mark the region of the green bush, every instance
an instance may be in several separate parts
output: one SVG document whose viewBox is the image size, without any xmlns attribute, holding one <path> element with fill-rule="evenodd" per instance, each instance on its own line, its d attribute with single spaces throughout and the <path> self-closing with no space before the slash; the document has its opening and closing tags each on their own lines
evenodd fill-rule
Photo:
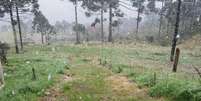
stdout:
<svg viewBox="0 0 201 101">
<path fill-rule="evenodd" d="M 184 90 L 180 92 L 176 98 L 177 101 L 196 101 L 192 99 L 194 99 L 194 94 L 189 90 Z"/>
<path fill-rule="evenodd" d="M 201 92 L 197 93 L 195 97 L 195 101 L 201 101 Z"/>
<path fill-rule="evenodd" d="M 62 69 L 62 68 L 58 70 L 57 73 L 60 74 L 65 74 L 64 69 Z"/>
<path fill-rule="evenodd" d="M 154 85 L 156 81 L 154 79 L 154 74 L 149 73 L 145 73 L 142 75 L 137 76 L 135 80 L 136 80 L 137 83 L 141 86 L 146 86 L 150 87 L 154 86 Z"/>
<path fill-rule="evenodd" d="M 199 88 L 194 89 L 190 88 L 192 89 L 185 89 L 179 93 L 177 97 L 175 99 L 178 101 L 201 101 L 201 89 Z"/>
<path fill-rule="evenodd" d="M 192 83 L 187 82 L 173 79 L 167 81 L 163 80 L 161 81 L 154 86 L 152 87 L 151 88 L 149 92 L 151 96 L 156 97 L 161 97 L 163 96 L 171 98 L 174 100 L 179 101 L 201 101 L 200 98 L 201 100 L 201 95 L 198 93 L 193 91 L 194 88 L 198 88 L 194 86 L 193 87 Z"/>
</svg>

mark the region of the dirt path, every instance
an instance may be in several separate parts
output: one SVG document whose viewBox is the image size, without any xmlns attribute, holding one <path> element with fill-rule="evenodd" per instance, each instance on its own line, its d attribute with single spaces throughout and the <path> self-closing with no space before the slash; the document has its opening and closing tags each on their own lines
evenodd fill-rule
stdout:
<svg viewBox="0 0 201 101">
<path fill-rule="evenodd" d="M 59 89 L 61 89 L 61 85 L 62 85 L 69 82 L 73 80 L 72 76 L 70 75 L 62 75 L 62 78 L 59 79 L 56 84 L 45 92 L 45 96 L 44 96 L 40 98 L 39 97 L 39 101 L 58 101 L 58 99 L 61 99 L 59 101 L 67 101 L 67 96 Z"/>
<path fill-rule="evenodd" d="M 114 74 L 108 69 L 97 64 L 93 63 L 93 61 L 87 62 L 80 62 L 75 58 L 71 58 L 68 60 L 71 60 L 71 66 L 69 71 L 68 69 L 68 74 L 63 75 L 61 79 L 60 77 L 54 87 L 52 87 L 45 92 L 45 96 L 40 98 L 39 101 L 164 101 L 166 100 L 151 97 L 147 94 L 147 90 L 145 89 L 139 89 L 139 87 L 135 83 L 130 81 L 126 76 Z"/>
</svg>

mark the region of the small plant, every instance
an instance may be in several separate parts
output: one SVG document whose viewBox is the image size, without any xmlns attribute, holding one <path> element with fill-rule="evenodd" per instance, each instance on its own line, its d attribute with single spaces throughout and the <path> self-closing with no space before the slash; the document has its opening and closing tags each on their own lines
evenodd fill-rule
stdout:
<svg viewBox="0 0 201 101">
<path fill-rule="evenodd" d="M 146 41 L 151 43 L 154 42 L 154 36 L 145 36 L 146 40 Z"/>
<path fill-rule="evenodd" d="M 85 58 L 81 60 L 84 62 L 90 62 L 92 60 Z"/>
<path fill-rule="evenodd" d="M 127 75 L 130 77 L 135 77 L 137 74 L 135 72 L 131 72 Z"/>
<path fill-rule="evenodd" d="M 6 43 L 2 43 L 0 40 L 0 60 L 3 65 L 7 63 L 7 55 L 6 57 L 7 53 L 7 52 L 10 48 L 8 44 Z"/>
<path fill-rule="evenodd" d="M 177 101 L 194 101 L 193 98 L 194 98 L 194 94 L 189 90 L 185 90 L 181 92 L 180 92 L 176 98 Z"/>
<path fill-rule="evenodd" d="M 64 66 L 65 69 L 70 70 L 70 65 L 68 64 Z"/>
<path fill-rule="evenodd" d="M 160 96 L 174 97 L 179 93 L 177 92 L 181 90 L 179 89 L 183 86 L 177 82 L 173 81 L 169 82 L 161 81 L 162 82 L 158 83 L 150 89 L 150 95 L 153 96 L 162 97 Z"/>
<path fill-rule="evenodd" d="M 199 92 L 195 97 L 195 101 L 201 101 L 201 92 Z"/>
<path fill-rule="evenodd" d="M 65 74 L 64 69 L 65 68 L 61 68 L 56 72 L 59 74 Z"/>
<path fill-rule="evenodd" d="M 0 64 L 0 88 L 4 83 L 4 77 L 3 68 L 1 64 L 1 61 Z"/>
<path fill-rule="evenodd" d="M 120 67 L 118 67 L 118 69 L 117 73 L 120 73 L 124 70 Z"/>
<path fill-rule="evenodd" d="M 34 68 L 32 68 L 32 80 L 36 80 L 36 72 Z"/>
<path fill-rule="evenodd" d="M 65 92 L 70 90 L 71 89 L 70 84 L 65 84 L 63 87 L 63 91 Z"/>
<path fill-rule="evenodd" d="M 137 76 L 136 79 L 136 81 L 140 84 L 138 85 L 143 86 L 152 87 L 154 84 L 155 86 L 155 79 L 154 75 L 147 73 L 145 73 L 145 74 Z"/>
<path fill-rule="evenodd" d="M 103 60 L 102 58 L 101 63 L 101 65 L 106 66 L 107 64 L 107 60 Z"/>
<path fill-rule="evenodd" d="M 120 67 L 115 67 L 117 68 L 113 67 L 112 70 L 114 73 L 119 73 L 123 72 L 123 69 Z"/>
</svg>

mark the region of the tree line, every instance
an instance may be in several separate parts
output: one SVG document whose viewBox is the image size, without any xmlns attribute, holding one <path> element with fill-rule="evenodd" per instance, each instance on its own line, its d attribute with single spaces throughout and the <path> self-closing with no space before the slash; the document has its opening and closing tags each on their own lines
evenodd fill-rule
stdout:
<svg viewBox="0 0 201 101">
<path fill-rule="evenodd" d="M 150 14 L 154 14 L 159 16 L 158 35 L 156 39 L 159 41 L 163 40 L 167 36 L 173 38 L 172 34 L 175 30 L 175 26 L 176 18 L 178 10 L 178 1 L 170 0 L 67 0 L 74 4 L 75 8 L 75 20 L 74 27 L 72 27 L 76 34 L 76 43 L 81 44 L 80 33 L 86 33 L 86 26 L 78 22 L 79 15 L 78 12 L 78 6 L 81 6 L 85 10 L 84 14 L 88 17 L 97 16 L 92 23 L 91 21 L 91 27 L 96 27 L 96 24 L 100 24 L 101 30 L 101 38 L 100 38 L 102 42 L 114 42 L 113 35 L 113 29 L 118 26 L 122 23 L 120 19 L 125 16 L 125 12 L 120 8 L 122 7 L 132 11 L 134 13 L 136 13 L 136 24 L 135 33 L 133 34 L 135 39 L 139 39 L 139 30 L 143 17 Z M 16 53 L 19 53 L 19 50 L 23 50 L 23 45 L 21 25 L 22 20 L 19 15 L 27 12 L 31 12 L 34 16 L 33 21 L 33 27 L 37 32 L 41 33 L 41 39 L 43 44 L 45 39 L 47 43 L 51 34 L 59 30 L 62 31 L 60 27 L 65 27 L 70 26 L 67 24 L 62 26 L 57 23 L 56 22 L 55 26 L 50 24 L 48 20 L 43 14 L 40 10 L 38 0 L 0 0 L 0 17 L 3 18 L 7 13 L 10 17 L 10 25 L 11 23 L 14 38 Z M 180 36 L 185 37 L 194 36 L 192 35 L 201 32 L 201 0 L 181 0 L 180 13 L 179 15 L 180 21 L 176 24 L 179 25 L 178 32 Z M 108 31 L 104 30 L 104 25 L 107 20 L 108 22 Z M 17 36 L 18 36 L 17 32 L 18 30 L 20 42 L 20 48 L 19 48 Z M 107 18 L 104 16 L 107 12 L 108 14 Z M 108 33 L 107 39 L 105 39 L 106 35 L 107 31 Z"/>
</svg>

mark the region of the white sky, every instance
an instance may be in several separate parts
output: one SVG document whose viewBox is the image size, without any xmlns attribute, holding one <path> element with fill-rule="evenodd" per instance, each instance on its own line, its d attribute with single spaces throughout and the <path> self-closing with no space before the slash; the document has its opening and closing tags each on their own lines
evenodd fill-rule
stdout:
<svg viewBox="0 0 201 101">
<path fill-rule="evenodd" d="M 60 21 L 65 20 L 71 23 L 74 22 L 74 6 L 72 2 L 69 2 L 69 0 L 39 0 L 40 8 L 40 9 L 45 16 L 47 17 L 51 24 L 53 24 L 57 21 Z M 93 22 L 94 21 L 94 17 L 99 17 L 101 16 L 96 16 L 89 18 L 86 17 L 82 8 L 83 7 L 78 7 L 78 17 L 79 23 L 85 24 L 89 24 Z M 125 14 L 124 18 L 128 18 L 135 17 L 137 16 L 135 11 L 132 11 L 125 8 L 121 6 L 121 9 Z M 5 24 L 9 24 L 10 23 L 0 21 L 0 26 Z M 120 0 L 127 3 L 128 4 L 130 4 L 131 3 L 127 0 Z M 108 13 L 104 13 L 106 14 L 103 16 L 107 17 L 108 15 Z M 134 10 L 136 9 L 128 6 L 130 8 Z"/>
<path fill-rule="evenodd" d="M 39 0 L 40 8 L 44 15 L 48 18 L 51 23 L 55 23 L 57 21 L 65 20 L 69 22 L 73 22 L 74 20 L 74 7 L 72 3 L 67 0 Z M 91 18 L 87 18 L 83 12 L 84 11 L 80 6 L 78 9 L 78 17 L 79 15 L 78 19 L 80 23 L 90 23 L 94 21 L 93 17 Z M 122 7 L 121 9 L 125 12 L 125 17 L 129 18 L 130 17 L 135 17 L 135 15 L 136 13 L 132 11 L 126 9 Z M 105 16 L 109 15 L 106 12 Z M 121 0 L 123 1 L 125 0 Z M 126 0 L 125 1 L 126 3 Z"/>
</svg>

